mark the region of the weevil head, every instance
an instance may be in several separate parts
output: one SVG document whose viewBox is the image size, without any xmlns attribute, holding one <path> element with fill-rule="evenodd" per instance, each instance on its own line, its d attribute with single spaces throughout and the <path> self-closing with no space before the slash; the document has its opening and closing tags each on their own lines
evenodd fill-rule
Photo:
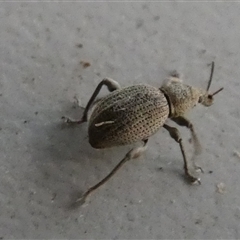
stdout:
<svg viewBox="0 0 240 240">
<path fill-rule="evenodd" d="M 210 77 L 207 88 L 206 90 L 202 90 L 200 91 L 199 102 L 200 103 L 205 106 L 208 107 L 212 105 L 214 100 L 214 97 L 212 97 L 218 93 L 224 89 L 222 88 L 221 88 L 215 92 L 213 93 L 209 93 L 209 89 L 211 85 L 214 69 L 214 62 L 212 62 L 211 74 Z"/>
<path fill-rule="evenodd" d="M 214 101 L 214 97 L 212 97 L 224 89 L 222 88 L 219 89 L 219 90 L 213 93 L 212 94 L 207 91 L 202 90 L 202 94 L 200 94 L 198 102 L 202 104 L 204 106 L 208 107 L 212 105 Z"/>
</svg>

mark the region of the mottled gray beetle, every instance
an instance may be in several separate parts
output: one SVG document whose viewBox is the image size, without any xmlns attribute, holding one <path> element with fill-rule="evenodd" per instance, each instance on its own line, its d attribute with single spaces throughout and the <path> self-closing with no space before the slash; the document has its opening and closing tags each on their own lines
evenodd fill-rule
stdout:
<svg viewBox="0 0 240 240">
<path fill-rule="evenodd" d="M 93 148 L 108 148 L 116 146 L 131 144 L 139 141 L 143 141 L 143 146 L 131 149 L 113 170 L 103 179 L 95 185 L 88 189 L 76 202 L 83 203 L 88 195 L 105 183 L 116 173 L 125 162 L 131 159 L 136 158 L 145 150 L 149 137 L 155 133 L 162 127 L 166 129 L 174 140 L 179 144 L 182 154 L 184 162 L 184 170 L 187 177 L 191 183 L 200 183 L 200 179 L 191 174 L 189 170 L 190 163 L 186 156 L 181 137 L 177 129 L 166 124 L 165 123 L 168 118 L 181 126 L 185 126 L 190 130 L 195 150 L 195 154 L 200 154 L 201 147 L 192 123 L 184 115 L 199 103 L 207 107 L 213 104 L 213 96 L 223 90 L 223 87 L 211 94 L 208 92 L 211 84 L 214 70 L 214 62 L 212 62 L 212 67 L 209 82 L 206 90 L 193 87 L 182 83 L 177 73 L 171 75 L 163 84 L 160 89 L 149 85 L 143 84 L 135 85 L 127 87 L 121 89 L 119 83 L 109 78 L 103 79 L 96 88 L 85 109 L 81 120 L 76 121 L 63 117 L 68 124 L 80 124 L 87 121 L 90 108 L 94 105 L 89 120 L 88 130 L 89 138 L 89 142 Z M 93 104 L 97 96 L 103 85 L 105 85 L 111 93 Z M 203 171 L 193 162 L 193 167 L 197 170 Z"/>
</svg>

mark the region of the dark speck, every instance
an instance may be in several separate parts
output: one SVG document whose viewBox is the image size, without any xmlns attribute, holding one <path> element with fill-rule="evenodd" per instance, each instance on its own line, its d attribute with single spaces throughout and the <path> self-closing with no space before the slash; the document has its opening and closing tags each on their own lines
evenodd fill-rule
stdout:
<svg viewBox="0 0 240 240">
<path fill-rule="evenodd" d="M 84 67 L 82 68 L 86 68 L 92 65 L 88 62 L 82 61 L 79 63 Z"/>
<path fill-rule="evenodd" d="M 201 55 L 202 54 L 206 53 L 206 51 L 207 50 L 203 49 L 201 50 L 200 51 Z"/>
<path fill-rule="evenodd" d="M 36 78 L 32 78 L 32 81 L 36 80 L 34 79 Z"/>
<path fill-rule="evenodd" d="M 136 22 L 136 28 L 138 29 L 142 27 L 144 23 L 144 20 L 142 19 L 138 19 Z"/>
<path fill-rule="evenodd" d="M 160 18 L 160 16 L 154 16 L 153 19 L 154 21 L 158 21 Z"/>
<path fill-rule="evenodd" d="M 142 9 L 148 9 L 148 5 L 147 4 L 143 4 L 142 7 Z"/>
<path fill-rule="evenodd" d="M 37 111 L 33 114 L 38 115 L 38 111 Z"/>
<path fill-rule="evenodd" d="M 201 224 L 202 222 L 203 221 L 199 219 L 195 221 L 195 224 Z"/>
<path fill-rule="evenodd" d="M 83 44 L 79 43 L 80 44 L 76 44 L 76 47 L 81 48 L 83 48 Z"/>
<path fill-rule="evenodd" d="M 25 119 L 24 124 L 28 123 L 27 119 L 26 121 Z"/>
<path fill-rule="evenodd" d="M 58 194 L 54 193 L 51 199 L 51 201 L 54 201 L 57 195 Z"/>
<path fill-rule="evenodd" d="M 210 169 L 209 174 L 212 174 L 214 172 L 211 170 Z"/>
<path fill-rule="evenodd" d="M 4 94 L 0 93 L 0 97 L 1 96 Z"/>
</svg>

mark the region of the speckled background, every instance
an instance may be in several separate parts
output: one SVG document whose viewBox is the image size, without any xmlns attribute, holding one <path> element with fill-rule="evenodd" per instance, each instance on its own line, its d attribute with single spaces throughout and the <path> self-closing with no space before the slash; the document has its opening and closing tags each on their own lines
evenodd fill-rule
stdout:
<svg viewBox="0 0 240 240">
<path fill-rule="evenodd" d="M 233 152 L 240 151 L 239 137 L 240 133 L 239 80 L 240 41 L 239 22 L 240 4 L 231 2 L 165 2 L 157 3 L 137 2 L 133 3 L 87 2 L 82 3 L 32 2 L 0 2 L 0 8 L 0 71 L 0 238 L 9 239 L 31 238 L 138 239 L 182 238 L 189 239 L 240 239 L 240 158 Z M 140 159 L 129 161 L 114 178 L 92 195 L 82 208 L 71 210 L 68 207 L 72 200 L 107 174 L 127 152 L 130 146 L 105 150 L 96 150 L 91 148 L 87 139 L 87 124 L 73 128 L 63 126 L 61 116 L 81 117 L 82 109 L 76 106 L 74 97 L 78 97 L 80 105 L 84 107 L 93 91 L 102 78 L 110 77 L 118 81 L 123 86 L 139 83 L 146 83 L 159 87 L 171 70 L 178 70 L 183 76 L 185 82 L 198 87 L 206 87 L 210 72 L 209 63 L 214 60 L 216 65 L 211 91 L 224 87 L 224 91 L 215 97 L 215 104 L 209 108 L 197 107 L 188 115 L 196 128 L 204 150 L 197 162 L 206 171 L 201 176 L 202 186 L 191 186 L 184 181 L 182 157 L 178 145 L 171 139 L 166 131 L 162 129 L 150 139 L 146 153 Z M 188 141 L 190 133 L 184 128 L 180 128 L 189 157 L 192 149 Z M 218 193 L 216 186 L 220 183 L 226 184 L 223 193 Z M 80 61 L 89 62 L 91 66 L 84 68 Z"/>
</svg>

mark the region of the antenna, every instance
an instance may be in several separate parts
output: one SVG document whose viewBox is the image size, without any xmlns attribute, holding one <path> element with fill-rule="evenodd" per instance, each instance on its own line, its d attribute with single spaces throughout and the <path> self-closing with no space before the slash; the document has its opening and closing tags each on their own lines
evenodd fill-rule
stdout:
<svg viewBox="0 0 240 240">
<path fill-rule="evenodd" d="M 214 70 L 214 66 L 215 66 L 214 62 L 212 62 L 211 72 L 210 77 L 207 88 L 207 93 L 209 89 L 211 84 Z"/>
<path fill-rule="evenodd" d="M 215 95 L 224 89 L 223 87 L 221 88 L 212 94 L 210 95 L 213 96 Z"/>
</svg>

